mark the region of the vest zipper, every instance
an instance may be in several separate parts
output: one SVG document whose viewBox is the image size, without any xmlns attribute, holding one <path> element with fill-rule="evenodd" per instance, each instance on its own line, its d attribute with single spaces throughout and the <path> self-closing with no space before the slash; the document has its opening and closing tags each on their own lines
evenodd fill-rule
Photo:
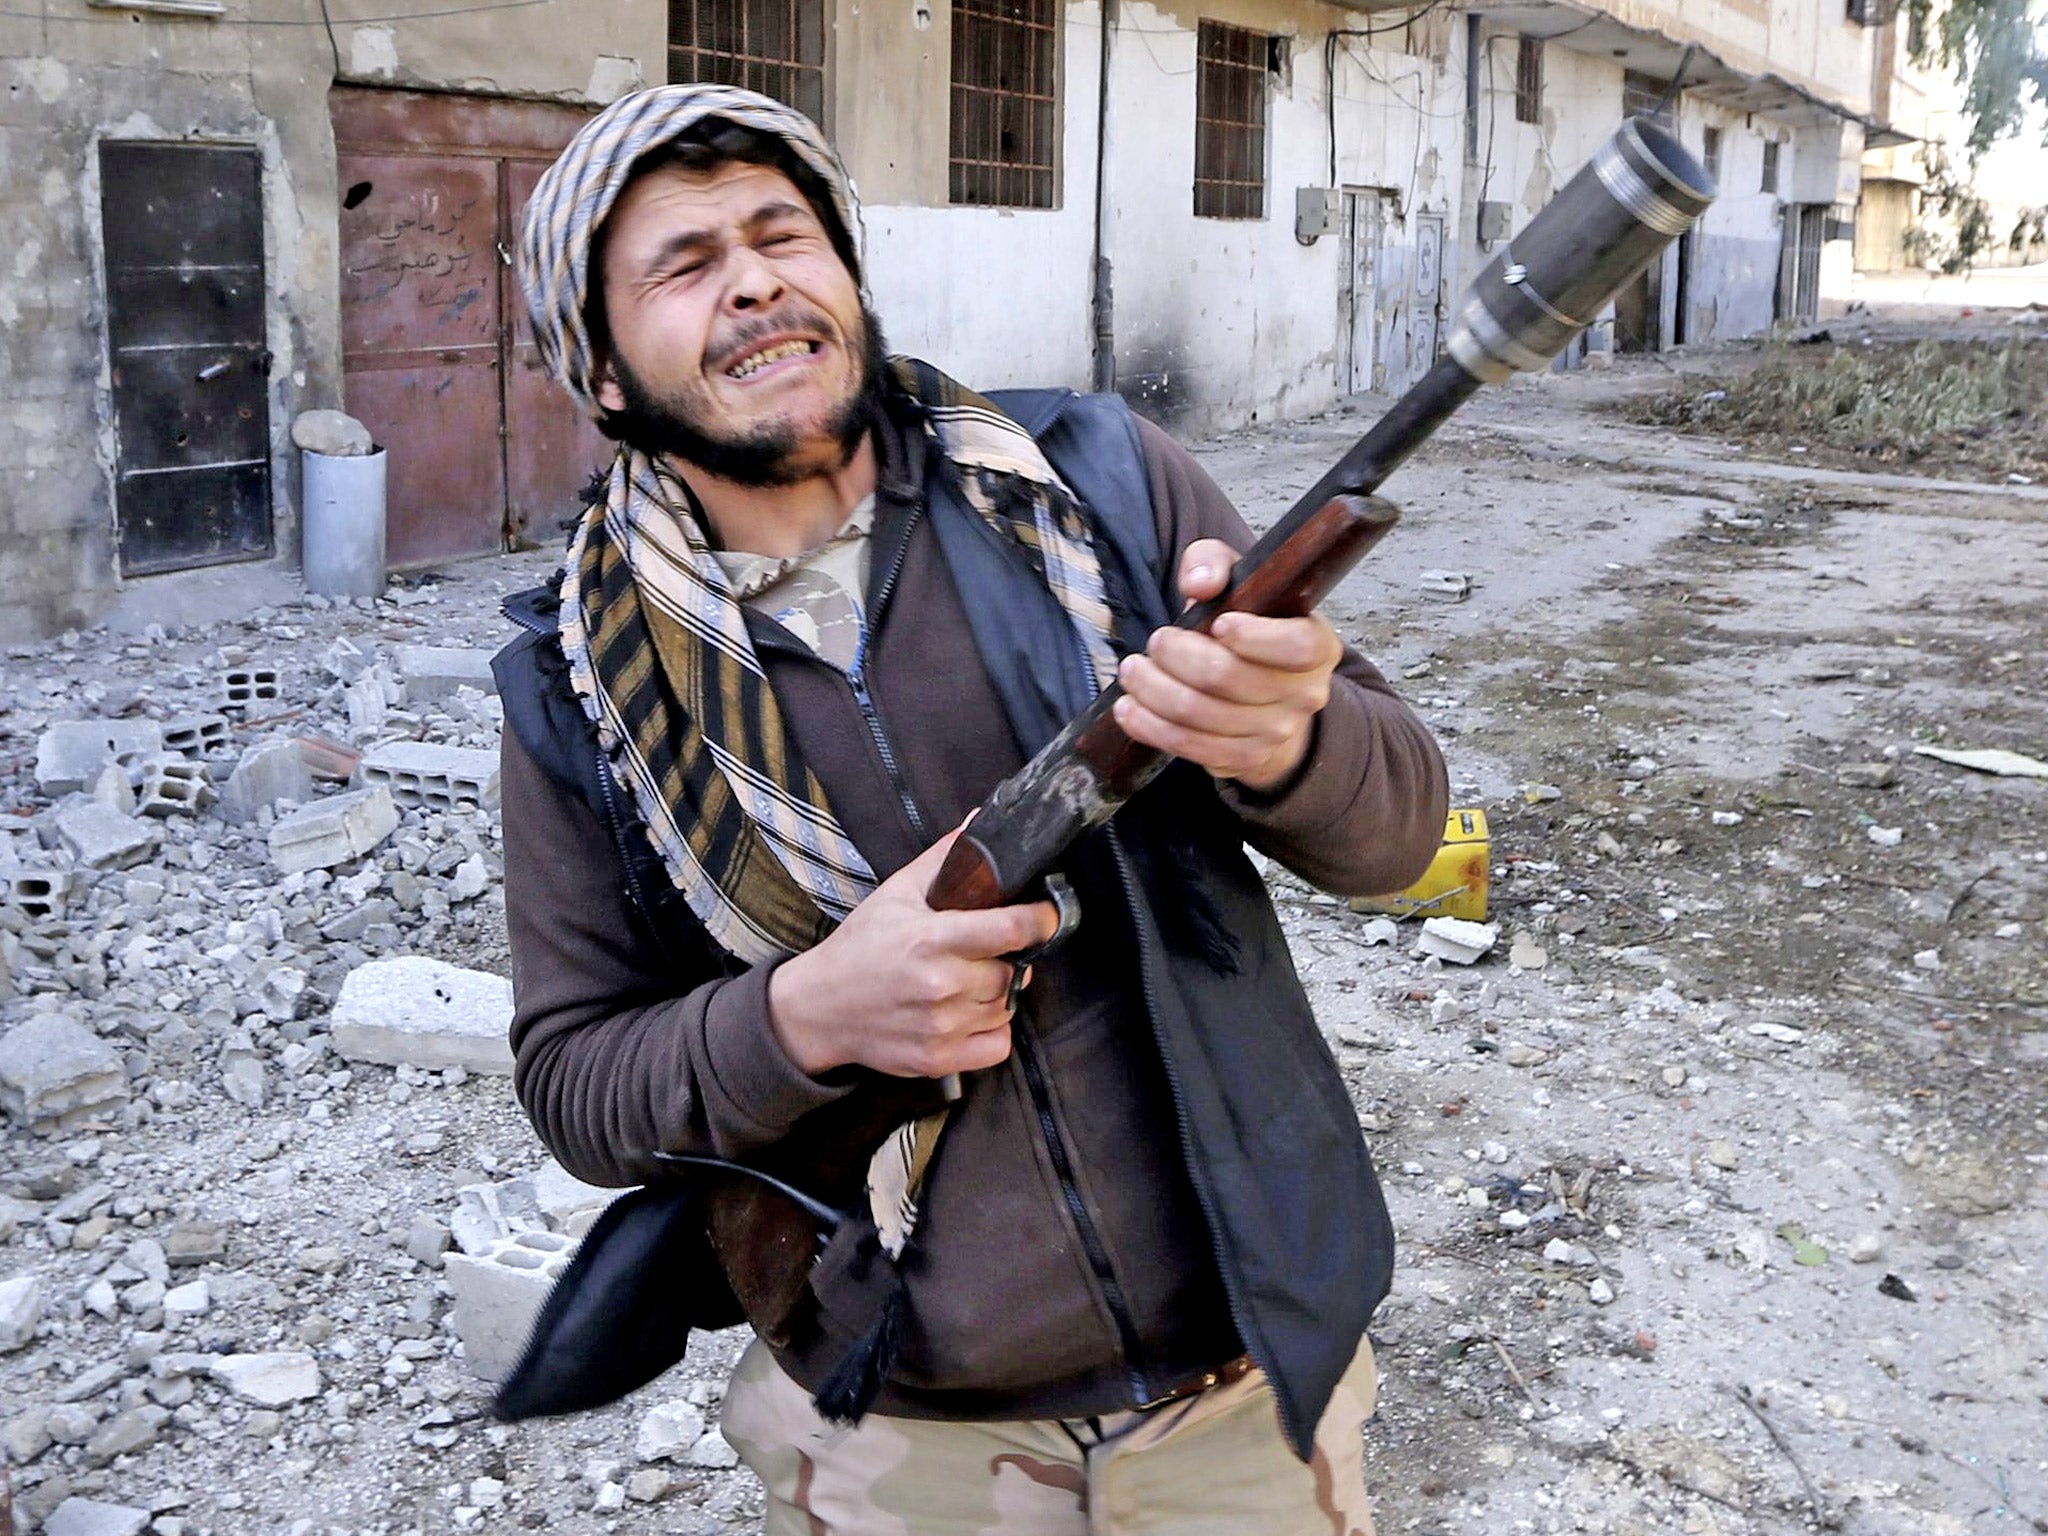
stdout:
<svg viewBox="0 0 2048 1536">
<path fill-rule="evenodd" d="M 908 784 L 881 722 L 877 708 L 866 682 L 866 652 L 869 638 L 878 631 L 886 605 L 907 558 L 909 536 L 921 509 L 912 507 L 894 557 L 874 598 L 853 668 L 845 676 L 892 787 L 919 843 L 929 845 L 935 838 L 909 790 Z"/>
<path fill-rule="evenodd" d="M 1126 903 L 1141 952 L 1138 970 L 1141 992 L 1172 1100 L 1185 1168 L 1203 1214 L 1228 1309 L 1240 1341 L 1270 1378 L 1268 1353 L 1250 1321 L 1240 1282 L 1223 1248 L 1213 1193 L 1199 1164 L 1187 1113 L 1184 1089 L 1173 1057 L 1159 1028 L 1157 999 L 1145 958 L 1144 923 L 1137 902 L 1137 879 L 1118 829 L 1113 825 L 1104 828 L 1120 877 Z M 1280 1382 L 1273 1381 L 1276 1396 L 1283 1391 Z"/>
<path fill-rule="evenodd" d="M 1053 1116 L 1047 1083 L 1029 1030 L 1020 1019 L 1013 1026 L 1013 1039 L 1045 1142 L 1066 1204 L 1092 1272 L 1101 1287 L 1118 1334 L 1134 1406 L 1148 1403 L 1153 1396 L 1140 1364 L 1141 1353 L 1136 1329 L 1123 1291 L 1097 1229 L 1087 1211 L 1074 1179 L 1073 1167 Z"/>
</svg>

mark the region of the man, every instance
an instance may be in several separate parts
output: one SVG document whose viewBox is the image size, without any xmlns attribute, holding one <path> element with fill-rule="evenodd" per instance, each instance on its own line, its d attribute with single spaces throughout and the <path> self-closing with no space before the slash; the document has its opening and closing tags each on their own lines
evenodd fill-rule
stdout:
<svg viewBox="0 0 2048 1536">
<path fill-rule="evenodd" d="M 1374 1397 L 1365 1321 L 1389 1282 L 1391 1234 L 1346 1092 L 1302 997 L 1246 841 L 1332 890 L 1396 890 L 1426 866 L 1445 818 L 1444 766 L 1425 730 L 1321 619 L 1224 618 L 1210 638 L 1164 626 L 1180 603 L 1218 592 L 1248 532 L 1197 465 L 1113 398 L 1012 397 L 1032 432 L 924 364 L 888 359 L 862 292 L 852 191 L 835 155 L 806 118 L 732 88 L 674 85 L 629 97 L 592 120 L 536 190 L 523 235 L 522 272 L 543 356 L 622 450 L 574 535 L 560 584 L 507 606 L 531 632 L 499 658 L 507 715 L 503 789 L 518 1091 L 548 1146 L 581 1177 L 620 1185 L 677 1178 L 662 1153 L 727 1159 L 754 1174 L 700 1169 L 712 1246 L 757 1335 L 726 1393 L 722 1428 L 768 1489 L 770 1533 L 1368 1533 L 1359 1429 Z M 1064 864 L 1083 916 L 1072 936 L 1024 963 L 1058 923 L 1045 900 L 982 912 L 934 912 L 924 894 L 967 813 L 1113 676 L 1124 730 L 1183 759 Z M 846 1215 L 832 1231 L 754 1176 L 765 1173 Z M 950 1111 L 937 1083 L 954 1073 L 966 1087 Z"/>
</svg>

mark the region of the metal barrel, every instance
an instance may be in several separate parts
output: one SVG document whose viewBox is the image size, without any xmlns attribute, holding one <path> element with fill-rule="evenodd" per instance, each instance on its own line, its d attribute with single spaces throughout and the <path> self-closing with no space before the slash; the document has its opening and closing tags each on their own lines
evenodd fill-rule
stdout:
<svg viewBox="0 0 2048 1536">
<path fill-rule="evenodd" d="M 1451 355 L 1473 378 L 1498 383 L 1514 372 L 1544 368 L 1673 239 L 1687 232 L 1717 195 L 1715 183 L 1667 127 L 1650 117 L 1635 117 L 1626 123 L 1477 277 L 1462 307 L 1448 344 Z"/>
</svg>

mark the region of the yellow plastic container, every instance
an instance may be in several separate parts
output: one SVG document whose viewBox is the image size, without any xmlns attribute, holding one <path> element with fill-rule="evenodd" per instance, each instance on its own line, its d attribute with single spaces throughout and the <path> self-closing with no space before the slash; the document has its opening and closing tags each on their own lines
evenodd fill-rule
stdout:
<svg viewBox="0 0 2048 1536">
<path fill-rule="evenodd" d="M 1353 910 L 1386 912 L 1403 918 L 1447 916 L 1476 922 L 1486 920 L 1491 873 L 1490 843 L 1485 813 L 1477 809 L 1454 809 L 1448 817 L 1443 844 L 1423 877 L 1400 894 L 1353 899 Z"/>
</svg>

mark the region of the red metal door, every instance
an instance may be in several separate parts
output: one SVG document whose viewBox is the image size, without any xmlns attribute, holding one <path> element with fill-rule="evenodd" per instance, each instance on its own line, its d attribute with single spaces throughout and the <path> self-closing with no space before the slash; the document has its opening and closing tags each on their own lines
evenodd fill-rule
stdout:
<svg viewBox="0 0 2048 1536">
<path fill-rule="evenodd" d="M 496 161 L 480 158 L 347 155 L 338 159 L 345 206 L 341 216 L 341 321 L 347 406 L 387 451 L 387 560 L 398 568 L 504 548 L 504 496 L 501 442 L 500 359 L 499 203 Z"/>
<path fill-rule="evenodd" d="M 503 366 L 508 534 L 514 544 L 554 541 L 560 521 L 578 511 L 581 493 L 595 470 L 610 463 L 614 447 L 568 399 L 541 363 L 515 268 L 508 263 L 503 270 L 508 342 Z M 506 228 L 514 231 L 548 161 L 513 159 L 505 161 Z"/>
<path fill-rule="evenodd" d="M 512 219 L 548 163 L 588 116 L 574 109 L 490 98 L 344 89 L 331 97 L 338 161 L 344 383 L 346 407 L 368 425 L 388 457 L 387 558 L 397 568 L 505 549 L 531 525 L 544 536 L 602 456 L 600 437 L 540 371 L 510 264 Z"/>
</svg>

